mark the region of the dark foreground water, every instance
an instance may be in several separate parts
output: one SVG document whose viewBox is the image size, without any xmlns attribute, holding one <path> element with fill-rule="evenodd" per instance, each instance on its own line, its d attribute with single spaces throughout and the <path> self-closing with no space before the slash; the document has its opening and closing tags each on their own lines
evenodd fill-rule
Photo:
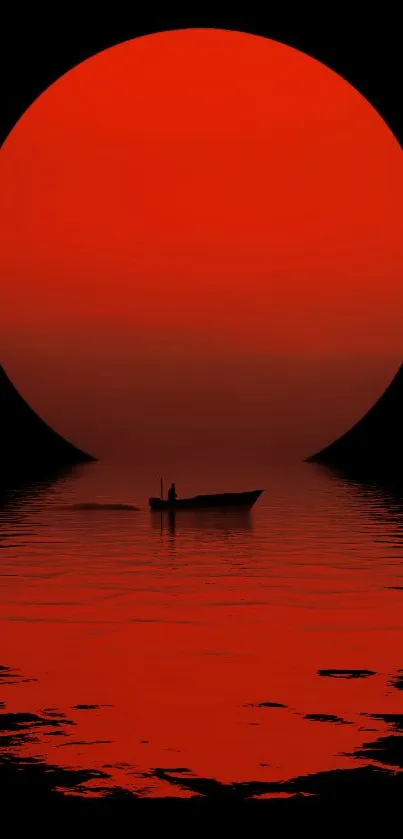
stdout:
<svg viewBox="0 0 403 839">
<path fill-rule="evenodd" d="M 305 463 L 259 476 L 267 490 L 251 513 L 218 512 L 180 513 L 175 518 L 149 513 L 144 483 L 127 469 L 98 465 L 85 468 L 60 481 L 6 498 L 0 510 L 0 784 L 20 794 L 102 796 L 126 792 L 145 798 L 201 796 L 223 801 L 262 797 L 367 795 L 369 790 L 400 791 L 403 762 L 403 501 L 384 490 L 343 482 Z M 134 504 L 142 510 L 76 510 L 72 505 L 89 502 Z M 186 490 L 254 489 L 255 484 L 237 486 L 232 479 L 229 486 L 187 485 Z"/>
</svg>

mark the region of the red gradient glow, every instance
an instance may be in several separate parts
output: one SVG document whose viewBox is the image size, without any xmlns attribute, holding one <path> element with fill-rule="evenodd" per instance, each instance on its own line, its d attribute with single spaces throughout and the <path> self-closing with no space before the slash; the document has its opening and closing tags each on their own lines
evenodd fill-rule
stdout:
<svg viewBox="0 0 403 839">
<path fill-rule="evenodd" d="M 86 387 L 98 368 L 111 380 L 123 362 L 129 365 L 128 379 L 141 361 L 143 377 L 155 391 L 154 357 L 166 353 L 213 359 L 218 351 L 228 357 L 385 357 L 386 380 L 401 354 L 403 224 L 401 209 L 403 178 L 401 149 L 387 126 L 367 101 L 343 79 L 317 61 L 285 45 L 251 35 L 220 30 L 184 30 L 143 37 L 106 50 L 73 69 L 49 88 L 24 114 L 6 142 L 0 156 L 1 202 L 0 247 L 1 276 L 0 327 L 3 338 L 2 361 L 50 420 L 66 419 L 66 403 L 76 412 L 82 393 L 74 398 L 71 380 L 80 366 L 87 371 Z M 61 405 L 56 378 L 62 378 L 66 401 Z"/>
</svg>

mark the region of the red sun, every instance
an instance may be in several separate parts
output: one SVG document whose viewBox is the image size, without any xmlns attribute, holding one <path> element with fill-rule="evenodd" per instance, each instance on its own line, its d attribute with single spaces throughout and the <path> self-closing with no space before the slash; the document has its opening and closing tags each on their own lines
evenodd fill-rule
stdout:
<svg viewBox="0 0 403 839">
<path fill-rule="evenodd" d="M 69 431 L 68 404 L 74 406 L 74 388 L 82 368 L 95 382 L 97 368 L 112 382 L 123 364 L 127 378 L 141 365 L 143 380 L 154 393 L 153 365 L 156 358 L 260 358 L 326 358 L 387 358 L 387 377 L 401 356 L 402 268 L 403 242 L 402 218 L 403 172 L 401 148 L 386 125 L 368 102 L 343 79 L 317 61 L 285 45 L 251 35 L 220 30 L 182 30 L 143 37 L 109 49 L 79 65 L 52 85 L 26 112 L 8 138 L 0 155 L 1 201 L 0 241 L 2 362 L 51 419 L 66 419 L 63 431 Z M 200 382 L 201 393 L 208 394 L 208 383 Z"/>
</svg>

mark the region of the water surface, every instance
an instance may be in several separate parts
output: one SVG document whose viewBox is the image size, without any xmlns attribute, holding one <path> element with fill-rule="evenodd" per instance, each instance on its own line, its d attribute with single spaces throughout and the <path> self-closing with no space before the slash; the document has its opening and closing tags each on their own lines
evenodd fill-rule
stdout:
<svg viewBox="0 0 403 839">
<path fill-rule="evenodd" d="M 248 476 L 247 486 L 215 475 L 213 486 L 202 475 L 186 475 L 185 493 L 267 488 L 252 512 L 182 512 L 175 517 L 149 513 L 146 497 L 159 491 L 133 468 L 96 464 L 48 485 L 10 497 L 0 510 L 0 588 L 2 761 L 35 759 L 35 765 L 60 768 L 57 784 L 61 790 L 100 795 L 117 787 L 145 797 L 235 794 L 239 797 L 289 795 L 296 791 L 317 792 L 333 780 L 361 778 L 363 771 L 385 770 L 381 777 L 392 778 L 403 762 L 399 732 L 403 726 L 402 685 L 403 571 L 403 501 L 379 489 L 341 481 L 307 463 Z M 74 509 L 73 504 L 130 504 L 141 509 Z"/>
</svg>

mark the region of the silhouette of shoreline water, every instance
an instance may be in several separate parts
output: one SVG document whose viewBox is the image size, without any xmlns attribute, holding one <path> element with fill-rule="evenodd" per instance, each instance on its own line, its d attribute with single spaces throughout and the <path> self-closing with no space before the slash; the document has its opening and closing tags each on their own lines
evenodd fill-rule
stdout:
<svg viewBox="0 0 403 839">
<path fill-rule="evenodd" d="M 306 458 L 306 462 L 316 463 L 334 469 L 343 478 L 388 485 L 403 486 L 403 363 L 384 392 L 364 416 L 351 428 L 331 444 Z"/>
<path fill-rule="evenodd" d="M 375 521 L 392 525 L 397 533 L 403 535 L 403 472 L 401 478 L 397 475 L 382 478 L 374 475 L 372 477 L 346 469 L 336 468 L 319 465 L 316 467 L 330 480 L 346 487 L 361 509 Z"/>
<path fill-rule="evenodd" d="M 0 364 L 0 458 L 1 464 L 0 485 L 5 486 L 45 479 L 61 470 L 78 464 L 95 462 L 96 458 L 73 445 L 50 427 L 27 403 L 14 386 Z"/>
<path fill-rule="evenodd" d="M 4 513 L 15 508 L 22 509 L 29 501 L 37 499 L 47 493 L 52 487 L 73 477 L 79 470 L 80 466 L 72 466 L 63 468 L 44 471 L 41 476 L 33 477 L 18 475 L 10 478 L 7 480 L 0 481 L 0 524 Z"/>
<path fill-rule="evenodd" d="M 67 768 L 48 763 L 42 757 L 29 757 L 24 754 L 24 745 L 37 742 L 38 733 L 44 732 L 54 736 L 68 737 L 77 723 L 59 709 L 45 709 L 39 712 L 7 712 L 5 703 L 0 703 L 0 792 L 4 804 L 3 813 L 8 807 L 15 815 L 21 805 L 58 814 L 87 815 L 93 819 L 106 815 L 136 814 L 139 807 L 159 810 L 164 807 L 190 813 L 217 805 L 248 805 L 248 813 L 262 814 L 291 818 L 322 813 L 336 804 L 339 812 L 360 813 L 362 819 L 376 806 L 387 807 L 386 813 L 399 806 L 403 789 L 403 717 L 399 714 L 361 712 L 361 716 L 380 721 L 386 726 L 386 732 L 372 740 L 365 741 L 352 752 L 351 757 L 366 764 L 351 768 L 322 771 L 279 781 L 248 781 L 224 783 L 213 778 L 196 776 L 188 767 L 154 767 L 144 774 L 151 780 L 159 780 L 189 792 L 190 798 L 178 799 L 173 796 L 148 798 L 112 783 L 107 765 L 102 769 Z M 0 665 L 0 687 L 26 681 L 19 672 L 5 665 Z M 332 714 L 311 713 L 303 716 L 309 722 L 325 724 L 354 724 Z M 288 708 L 280 703 L 251 703 L 257 712 L 264 706 Z M 97 705 L 76 705 L 69 710 L 98 709 Z M 368 804 L 369 791 L 371 795 L 371 808 Z M 260 796 L 274 796 L 268 799 Z"/>
<path fill-rule="evenodd" d="M 361 480 L 365 483 L 378 483 L 403 486 L 403 363 L 382 395 L 359 421 L 335 441 L 319 451 L 307 457 L 304 461 L 330 467 L 343 478 Z M 31 481 L 46 479 L 48 475 L 78 464 L 96 462 L 96 458 L 69 442 L 48 425 L 24 400 L 0 365 L 0 428 L 1 464 L 0 487 Z"/>
<path fill-rule="evenodd" d="M 334 442 L 306 458 L 306 462 L 315 463 L 329 467 L 340 472 L 342 477 L 361 479 L 365 482 L 399 483 L 403 486 L 403 363 L 382 395 L 359 421 Z M 0 428 L 1 468 L 0 485 L 45 479 L 49 473 L 78 464 L 95 462 L 96 458 L 69 442 L 48 425 L 24 400 L 0 365 Z"/>
</svg>

